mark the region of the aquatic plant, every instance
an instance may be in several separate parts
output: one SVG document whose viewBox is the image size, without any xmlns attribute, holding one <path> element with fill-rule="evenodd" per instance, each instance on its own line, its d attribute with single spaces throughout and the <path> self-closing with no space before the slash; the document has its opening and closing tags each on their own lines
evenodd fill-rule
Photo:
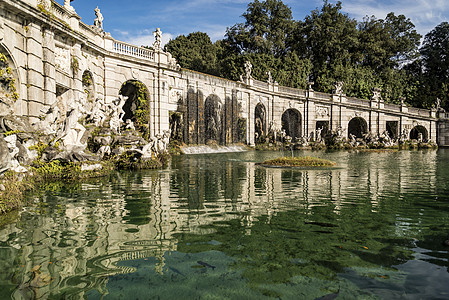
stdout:
<svg viewBox="0 0 449 300">
<path fill-rule="evenodd" d="M 260 165 L 267 166 L 290 167 L 327 167 L 334 166 L 335 162 L 319 158 L 312 157 L 306 156 L 308 157 L 282 157 L 270 160 L 265 161 Z"/>
</svg>

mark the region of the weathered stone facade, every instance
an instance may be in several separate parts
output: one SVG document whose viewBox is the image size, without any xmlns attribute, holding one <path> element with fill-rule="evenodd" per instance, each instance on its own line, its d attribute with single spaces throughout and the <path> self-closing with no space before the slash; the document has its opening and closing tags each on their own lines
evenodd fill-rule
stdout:
<svg viewBox="0 0 449 300">
<path fill-rule="evenodd" d="M 370 101 L 346 97 L 342 92 L 341 82 L 333 95 L 312 91 L 283 87 L 272 81 L 263 82 L 253 79 L 249 66 L 241 81 L 236 82 L 187 70 L 181 70 L 171 55 L 160 50 L 139 47 L 115 40 L 98 25 L 85 25 L 70 5 L 62 6 L 54 2 L 49 7 L 37 0 L 5 0 L 0 3 L 0 52 L 6 56 L 14 78 L 18 96 L 15 100 L 8 100 L 2 95 L 0 115 L 7 115 L 11 109 L 14 115 L 26 116 L 36 123 L 53 107 L 57 106 L 62 116 L 69 108 L 70 104 L 83 98 L 87 100 L 86 109 L 92 109 L 94 99 L 103 99 L 104 105 L 112 103 L 119 95 L 123 85 L 133 80 L 143 84 L 148 91 L 149 112 L 148 121 L 151 136 L 161 135 L 175 126 L 169 122 L 176 113 L 177 131 L 182 133 L 183 141 L 190 144 L 203 144 L 212 141 L 223 145 L 241 141 L 254 146 L 257 136 L 269 130 L 286 130 L 297 137 L 310 135 L 321 129 L 336 131 L 339 127 L 347 138 L 351 132 L 350 120 L 357 120 L 359 128 L 353 133 L 379 135 L 387 130 L 391 136 L 399 137 L 402 133 L 411 138 L 417 127 L 426 139 L 436 141 L 438 137 L 445 136 L 447 131 L 443 125 L 439 126 L 436 110 L 426 110 L 400 105 L 385 104 L 376 92 Z M 438 142 L 442 145 L 449 145 L 449 140 L 440 138 Z M 286 120 L 292 120 L 296 123 L 286 125 Z M 84 74 L 89 74 L 88 85 Z M 160 30 L 154 32 L 160 38 Z M 256 114 L 256 109 L 264 115 Z"/>
</svg>

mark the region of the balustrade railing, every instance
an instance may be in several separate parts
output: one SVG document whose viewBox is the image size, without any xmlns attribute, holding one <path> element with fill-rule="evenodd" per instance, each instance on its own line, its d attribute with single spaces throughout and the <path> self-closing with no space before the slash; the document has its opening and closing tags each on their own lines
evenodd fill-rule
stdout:
<svg viewBox="0 0 449 300">
<path fill-rule="evenodd" d="M 330 100 L 332 99 L 332 95 L 330 94 L 318 92 L 314 92 L 314 98 L 325 100 Z"/>
<path fill-rule="evenodd" d="M 145 48 L 136 46 L 123 42 L 117 41 L 115 40 L 113 43 L 113 52 L 117 53 L 131 56 L 145 59 L 150 60 L 154 60 L 154 51 L 150 49 Z"/>
<path fill-rule="evenodd" d="M 279 92 L 283 93 L 292 94 L 294 95 L 306 97 L 306 91 L 301 89 L 294 88 L 282 86 L 279 86 Z"/>
<path fill-rule="evenodd" d="M 401 109 L 399 105 L 385 103 L 384 105 L 384 109 L 386 110 L 393 111 L 400 111 Z"/>
<path fill-rule="evenodd" d="M 253 81 L 253 85 L 256 87 L 262 88 L 264 89 L 268 89 L 268 83 L 266 82 L 261 81 L 257 80 L 254 79 Z"/>
</svg>

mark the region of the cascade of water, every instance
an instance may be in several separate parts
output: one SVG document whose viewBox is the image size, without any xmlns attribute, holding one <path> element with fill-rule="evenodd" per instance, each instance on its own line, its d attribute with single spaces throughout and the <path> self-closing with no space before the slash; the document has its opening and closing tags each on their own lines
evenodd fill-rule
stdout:
<svg viewBox="0 0 449 300">
<path fill-rule="evenodd" d="M 198 145 L 196 146 L 188 146 L 182 147 L 182 152 L 185 154 L 202 154 L 215 153 L 236 152 L 241 152 L 249 150 L 244 146 L 242 145 L 219 146 Z"/>
</svg>

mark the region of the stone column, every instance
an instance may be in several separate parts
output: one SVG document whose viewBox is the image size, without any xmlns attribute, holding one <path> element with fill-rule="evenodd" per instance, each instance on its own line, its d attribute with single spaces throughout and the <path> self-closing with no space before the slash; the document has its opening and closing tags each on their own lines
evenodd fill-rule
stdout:
<svg viewBox="0 0 449 300">
<path fill-rule="evenodd" d="M 56 99 L 56 82 L 55 78 L 56 74 L 55 65 L 55 53 L 54 32 L 47 28 L 43 29 L 43 41 L 42 45 L 43 55 L 44 81 L 43 89 L 44 91 L 45 104 L 49 106 L 55 103 Z"/>
<path fill-rule="evenodd" d="M 27 114 L 32 117 L 38 117 L 44 113 L 40 110 L 45 110 L 44 103 L 44 93 L 42 88 L 44 85 L 44 78 L 43 74 L 44 72 L 42 56 L 43 57 L 42 39 L 43 40 L 41 29 L 39 25 L 29 22 L 26 42 L 27 62 L 27 73 L 28 83 L 27 87 L 28 101 L 28 110 Z"/>
</svg>

